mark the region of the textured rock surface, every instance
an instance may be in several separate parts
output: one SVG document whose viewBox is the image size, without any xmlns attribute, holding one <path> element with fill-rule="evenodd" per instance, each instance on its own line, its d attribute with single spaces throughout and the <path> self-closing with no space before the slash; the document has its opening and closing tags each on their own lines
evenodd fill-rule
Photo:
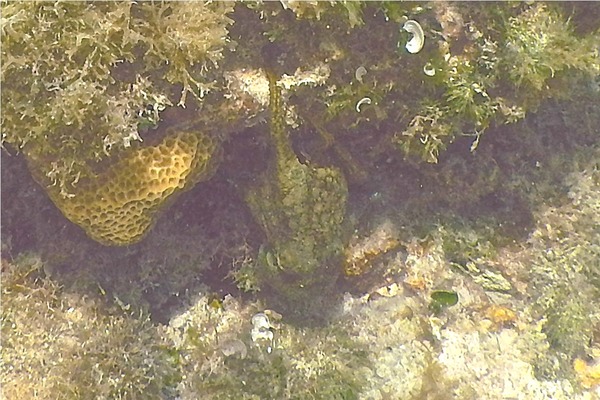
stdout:
<svg viewBox="0 0 600 400">
<path fill-rule="evenodd" d="M 4 2 L 2 6 L 2 144 L 13 156 L 2 157 L 2 338 L 0 373 L 6 398 L 315 399 L 565 399 L 590 400 L 600 397 L 597 374 L 600 363 L 600 234 L 600 135 L 600 84 L 598 4 L 574 2 L 261 2 Z M 200 132 L 223 143 L 223 161 L 214 177 L 172 200 L 195 181 L 179 154 L 193 152 L 168 143 L 173 189 L 162 187 L 145 196 L 160 198 L 140 215 L 158 221 L 143 240 L 132 246 L 108 247 L 86 239 L 83 231 L 64 217 L 46 196 L 46 189 L 74 211 L 79 204 L 90 226 L 106 217 L 100 194 L 111 178 L 133 171 L 127 162 L 166 138 L 183 131 Z M 426 38 L 422 51 L 412 54 L 405 49 L 412 36 L 402 29 L 407 19 L 419 22 Z M 269 83 L 262 67 L 272 69 L 286 104 L 271 100 L 273 126 L 268 127 Z M 445 292 L 459 297 L 455 305 L 440 305 L 436 295 Z M 41 185 L 33 184 L 22 158 L 28 158 Z M 269 64 L 262 53 L 269 43 L 274 51 Z M 115 178 L 115 191 L 133 183 Z M 40 262 L 27 263 L 27 253 L 39 254 Z M 345 232 L 353 239 L 344 250 Z"/>
</svg>

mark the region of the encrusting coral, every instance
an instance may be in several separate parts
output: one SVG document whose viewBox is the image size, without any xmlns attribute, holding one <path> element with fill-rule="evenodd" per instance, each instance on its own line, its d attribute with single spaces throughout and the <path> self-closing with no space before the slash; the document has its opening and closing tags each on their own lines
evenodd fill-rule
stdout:
<svg viewBox="0 0 600 400">
<path fill-rule="evenodd" d="M 111 245 L 126 245 L 140 240 L 153 224 L 156 215 L 166 203 L 182 191 L 194 186 L 197 182 L 210 178 L 214 172 L 220 154 L 218 144 L 215 139 L 198 133 L 182 131 L 168 136 L 160 145 L 140 148 L 128 155 L 103 173 L 74 185 L 74 193 L 66 197 L 61 194 L 59 188 L 50 186 L 47 190 L 52 200 L 68 219 L 82 227 L 90 237 L 99 242 Z"/>
</svg>

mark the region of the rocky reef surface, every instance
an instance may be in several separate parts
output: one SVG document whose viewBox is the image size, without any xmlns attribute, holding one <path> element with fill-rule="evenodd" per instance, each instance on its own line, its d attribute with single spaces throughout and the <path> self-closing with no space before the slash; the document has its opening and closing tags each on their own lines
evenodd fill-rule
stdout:
<svg viewBox="0 0 600 400">
<path fill-rule="evenodd" d="M 600 47 L 600 5 L 592 3 L 300 2 L 2 2 L 2 186 L 2 234 L 1 387 L 3 399 L 165 399 L 600 399 Z"/>
</svg>

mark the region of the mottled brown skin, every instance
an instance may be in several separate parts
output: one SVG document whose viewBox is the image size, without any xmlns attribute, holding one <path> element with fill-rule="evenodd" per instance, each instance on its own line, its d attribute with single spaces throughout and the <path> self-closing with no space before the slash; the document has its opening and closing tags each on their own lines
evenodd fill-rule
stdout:
<svg viewBox="0 0 600 400">
<path fill-rule="evenodd" d="M 292 148 L 287 133 L 284 118 L 285 107 L 282 103 L 281 92 L 274 74 L 269 72 L 271 123 L 270 127 L 271 143 L 274 148 L 275 155 L 267 174 L 258 188 L 250 192 L 247 199 L 254 215 L 265 230 L 269 246 L 262 249 L 258 271 L 260 279 L 286 300 L 296 302 L 308 301 L 315 295 L 314 290 L 335 281 L 336 261 L 343 248 L 342 227 L 346 207 L 347 185 L 341 171 L 332 167 L 318 167 L 301 163 Z"/>
</svg>

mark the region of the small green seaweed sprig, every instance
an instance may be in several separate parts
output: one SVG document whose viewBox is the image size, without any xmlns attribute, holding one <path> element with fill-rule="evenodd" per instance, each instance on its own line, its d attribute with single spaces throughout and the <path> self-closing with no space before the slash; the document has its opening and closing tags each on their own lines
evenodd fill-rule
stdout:
<svg viewBox="0 0 600 400">
<path fill-rule="evenodd" d="M 501 66 L 506 72 L 510 80 L 515 86 L 524 90 L 532 90 L 537 94 L 546 89 L 551 79 L 557 77 L 560 73 L 580 71 L 586 73 L 596 74 L 600 72 L 600 61 L 598 57 L 598 32 L 584 37 L 579 37 L 575 35 L 571 22 L 563 17 L 558 8 L 542 3 L 537 3 L 517 16 L 510 18 L 505 31 L 506 41 L 501 54 Z"/>
</svg>

